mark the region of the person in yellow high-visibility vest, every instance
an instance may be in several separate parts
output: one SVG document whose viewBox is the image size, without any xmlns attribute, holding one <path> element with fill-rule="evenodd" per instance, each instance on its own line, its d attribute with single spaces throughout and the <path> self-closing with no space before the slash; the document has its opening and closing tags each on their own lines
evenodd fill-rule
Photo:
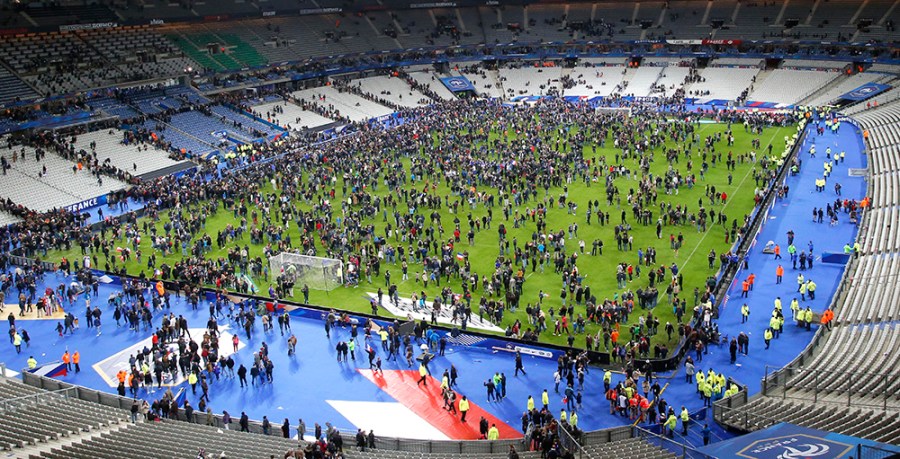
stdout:
<svg viewBox="0 0 900 459">
<path fill-rule="evenodd" d="M 529 413 L 533 411 L 535 407 L 535 403 L 533 398 L 530 394 L 528 397 L 527 404 L 527 410 Z"/>
<path fill-rule="evenodd" d="M 687 436 L 688 432 L 688 428 L 690 417 L 688 410 L 683 406 L 680 415 L 682 423 L 682 434 Z"/>
<path fill-rule="evenodd" d="M 35 369 L 37 367 L 37 363 L 36 359 L 32 356 L 31 355 L 27 361 L 28 368 L 31 370 Z"/>
<path fill-rule="evenodd" d="M 573 411 L 570 417 L 570 422 L 569 420 L 570 425 L 574 428 L 577 428 L 578 420 L 578 416 L 576 411 Z"/>
<path fill-rule="evenodd" d="M 496 426 L 496 424 L 492 424 L 492 425 L 488 432 L 488 440 L 498 440 L 499 438 L 499 430 Z"/>
<path fill-rule="evenodd" d="M 711 406 L 712 389 L 712 385 L 708 379 L 704 381 L 702 390 L 704 402 L 704 406 Z"/>
<path fill-rule="evenodd" d="M 421 363 L 419 369 L 420 378 L 417 382 L 417 385 L 422 384 L 424 384 L 427 388 L 427 373 L 428 375 L 427 369 L 424 363 Z"/>
<path fill-rule="evenodd" d="M 461 422 L 466 422 L 466 415 L 469 410 L 470 406 L 469 402 L 465 394 L 459 402 L 459 410 L 461 414 Z"/>
<path fill-rule="evenodd" d="M 667 419 L 665 422 L 666 432 L 667 436 L 672 437 L 674 436 L 674 432 L 677 425 L 677 419 L 674 413 L 674 411 L 670 411 Z"/>
<path fill-rule="evenodd" d="M 549 409 L 549 395 L 546 389 L 545 389 L 542 394 L 542 403 L 544 407 L 548 407 Z"/>
<path fill-rule="evenodd" d="M 559 419 L 561 423 L 563 422 L 567 422 L 567 413 L 565 409 L 566 408 L 562 408 L 560 414 Z"/>
</svg>

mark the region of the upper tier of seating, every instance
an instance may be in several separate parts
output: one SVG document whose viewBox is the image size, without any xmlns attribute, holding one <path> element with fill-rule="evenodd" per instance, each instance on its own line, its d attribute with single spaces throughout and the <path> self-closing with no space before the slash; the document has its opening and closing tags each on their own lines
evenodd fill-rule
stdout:
<svg viewBox="0 0 900 459">
<path fill-rule="evenodd" d="M 42 34 L 23 34 L 0 37 L 0 58 L 15 72 L 44 96 L 69 93 L 125 82 L 182 75 L 190 68 L 199 68 L 198 63 L 175 52 L 176 47 L 161 35 L 146 27 L 129 27 L 125 28 L 97 30 L 82 32 L 54 32 Z"/>
</svg>

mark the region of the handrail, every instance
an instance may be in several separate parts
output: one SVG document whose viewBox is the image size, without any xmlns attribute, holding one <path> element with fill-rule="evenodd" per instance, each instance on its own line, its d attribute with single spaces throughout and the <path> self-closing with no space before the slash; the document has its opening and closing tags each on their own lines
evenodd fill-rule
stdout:
<svg viewBox="0 0 900 459">
<path fill-rule="evenodd" d="M 578 440 L 569 432 L 570 424 L 567 422 L 561 422 L 557 428 L 557 432 L 561 446 L 575 455 L 578 459 L 590 458 L 590 455 L 585 450 Z"/>
<path fill-rule="evenodd" d="M 61 389 L 5 399 L 0 399 L 0 411 L 7 412 L 14 412 L 20 406 L 26 404 L 34 404 L 47 399 L 67 399 L 78 394 L 77 393 L 74 388 L 63 388 Z"/>
<path fill-rule="evenodd" d="M 639 438 L 655 446 L 659 447 L 675 454 L 679 458 L 717 459 L 688 445 L 681 443 L 662 435 L 656 434 L 648 430 L 636 426 L 632 427 L 635 438 Z"/>
<path fill-rule="evenodd" d="M 663 387 L 660 392 L 658 396 L 653 399 L 648 406 L 648 412 L 653 409 L 656 405 L 657 400 L 659 400 L 662 396 L 665 391 L 670 384 L 668 381 Z M 641 416 L 638 416 L 632 424 L 631 427 L 635 427 L 638 425 L 642 418 Z"/>
</svg>

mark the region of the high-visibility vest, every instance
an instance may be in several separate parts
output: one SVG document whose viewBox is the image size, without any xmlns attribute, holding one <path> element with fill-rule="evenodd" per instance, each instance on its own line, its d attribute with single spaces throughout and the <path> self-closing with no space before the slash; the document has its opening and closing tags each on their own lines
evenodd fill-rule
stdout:
<svg viewBox="0 0 900 459">
<path fill-rule="evenodd" d="M 461 412 L 465 412 L 469 410 L 469 404 L 468 400 L 462 398 L 459 402 L 459 411 Z"/>
</svg>

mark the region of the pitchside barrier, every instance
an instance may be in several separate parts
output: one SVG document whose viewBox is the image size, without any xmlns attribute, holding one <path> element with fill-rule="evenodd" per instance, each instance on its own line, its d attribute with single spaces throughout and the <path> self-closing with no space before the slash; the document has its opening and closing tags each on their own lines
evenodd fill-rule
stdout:
<svg viewBox="0 0 900 459">
<path fill-rule="evenodd" d="M 376 437 L 376 449 L 426 453 L 463 454 L 502 454 L 509 451 L 509 446 L 513 445 L 520 451 L 527 451 L 525 438 L 493 440 L 422 440 L 391 437 Z M 32 373 L 23 373 L 23 382 L 28 385 L 49 391 L 60 396 L 71 397 L 120 409 L 129 413 L 134 399 L 87 388 Z M 636 437 L 641 435 L 629 426 L 625 426 L 586 432 L 581 436 L 582 444 L 599 444 Z M 346 445 L 355 445 L 355 431 L 339 429 Z M 262 422 L 251 420 L 249 424 L 250 434 L 263 434 Z M 206 424 L 207 414 L 195 411 L 190 421 L 197 424 Z M 220 415 L 213 414 L 213 426 L 221 428 L 225 426 Z M 178 421 L 188 421 L 183 410 L 178 413 Z M 578 443 L 573 441 L 571 447 L 578 451 L 583 451 Z M 307 439 L 311 437 L 312 430 L 304 432 Z"/>
</svg>

